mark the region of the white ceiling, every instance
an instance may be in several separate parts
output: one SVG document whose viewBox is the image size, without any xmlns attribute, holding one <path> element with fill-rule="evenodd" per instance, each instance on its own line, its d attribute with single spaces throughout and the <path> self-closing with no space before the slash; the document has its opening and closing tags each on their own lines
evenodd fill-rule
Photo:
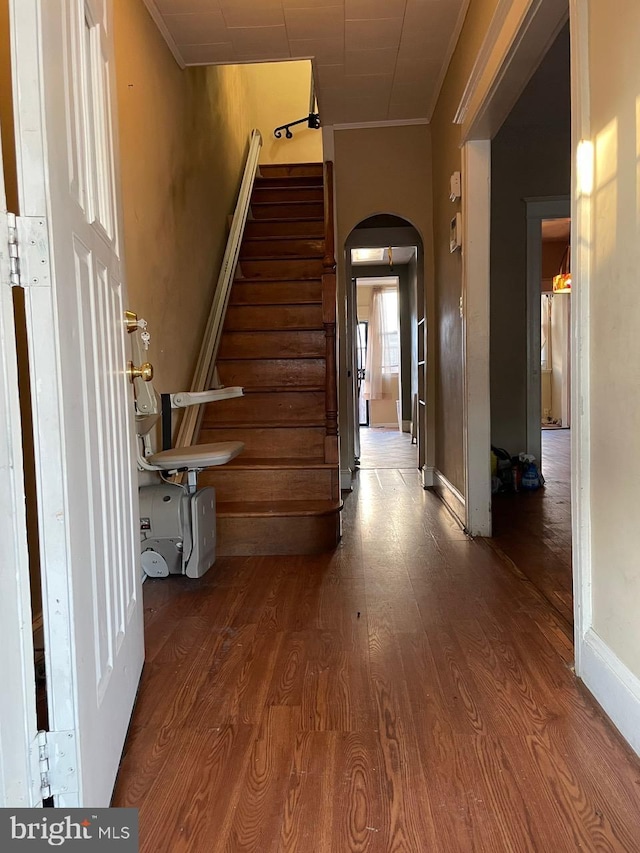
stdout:
<svg viewBox="0 0 640 853">
<path fill-rule="evenodd" d="M 313 61 L 320 114 L 324 125 L 430 119 L 442 80 L 462 24 L 470 0 L 145 0 L 175 55 L 186 64 L 223 64 L 309 58 Z"/>
</svg>

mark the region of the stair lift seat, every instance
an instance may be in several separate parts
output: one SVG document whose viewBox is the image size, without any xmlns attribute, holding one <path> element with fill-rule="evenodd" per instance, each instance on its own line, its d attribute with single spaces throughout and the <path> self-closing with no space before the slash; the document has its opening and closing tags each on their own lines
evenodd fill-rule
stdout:
<svg viewBox="0 0 640 853">
<path fill-rule="evenodd" d="M 172 574 L 183 574 L 192 578 L 202 577 L 214 563 L 216 556 L 216 515 L 215 490 L 211 487 L 197 489 L 197 475 L 201 470 L 225 464 L 242 452 L 245 445 L 237 440 L 175 448 L 165 447 L 170 441 L 170 410 L 244 395 L 241 387 L 218 388 L 202 392 L 186 392 L 159 397 L 149 381 L 134 377 L 136 432 L 144 447 L 144 455 L 138 454 L 138 467 L 142 470 L 158 472 L 163 478 L 161 483 L 143 486 L 139 488 L 140 512 L 141 561 L 144 572 L 150 577 L 163 577 Z M 142 361 L 150 336 L 145 332 L 146 340 L 136 331 L 132 336 L 132 348 L 138 364 Z M 162 415 L 164 450 L 152 452 L 150 433 Z M 163 477 L 183 472 L 187 474 L 187 484 L 166 481 Z"/>
<path fill-rule="evenodd" d="M 244 449 L 244 443 L 236 441 L 223 442 L 175 448 L 158 452 L 147 457 L 145 461 L 163 471 L 178 471 L 184 469 L 200 471 L 209 467 L 225 464 L 238 455 Z"/>
</svg>

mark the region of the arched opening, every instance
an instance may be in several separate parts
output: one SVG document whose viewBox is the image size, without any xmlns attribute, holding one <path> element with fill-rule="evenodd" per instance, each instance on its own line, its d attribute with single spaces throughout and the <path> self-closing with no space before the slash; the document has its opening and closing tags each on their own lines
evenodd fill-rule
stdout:
<svg viewBox="0 0 640 853">
<path fill-rule="evenodd" d="M 377 214 L 360 221 L 349 234 L 344 245 L 347 326 L 346 331 L 348 403 L 342 428 L 343 457 L 352 470 L 364 467 L 424 468 L 427 456 L 426 443 L 426 330 L 423 241 L 419 232 L 407 219 L 391 214 Z"/>
</svg>

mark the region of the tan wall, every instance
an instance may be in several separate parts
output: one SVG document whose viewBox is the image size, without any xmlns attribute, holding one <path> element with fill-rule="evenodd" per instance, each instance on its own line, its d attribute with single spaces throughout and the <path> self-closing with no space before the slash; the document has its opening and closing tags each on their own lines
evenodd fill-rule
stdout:
<svg viewBox="0 0 640 853">
<path fill-rule="evenodd" d="M 408 220 L 421 234 L 424 250 L 424 276 L 427 305 L 427 321 L 430 332 L 434 314 L 432 302 L 433 285 L 431 138 L 430 128 L 424 125 L 376 128 L 336 131 L 334 156 L 336 185 L 338 287 L 340 340 L 345 341 L 346 331 L 344 244 L 352 229 L 369 216 L 381 213 L 390 213 Z M 345 432 L 344 419 L 348 408 L 347 383 L 342 380 L 340 387 L 341 432 Z M 347 355 L 343 345 L 339 352 L 340 375 L 345 378 L 347 369 Z M 344 455 L 341 464 L 344 469 L 352 464 Z M 433 429 L 427 426 L 429 440 L 433 441 Z M 428 400 L 428 419 L 432 415 L 433 407 Z M 429 349 L 432 345 L 432 335 L 429 335 Z M 430 349 L 427 360 L 432 363 Z M 429 392 L 433 387 L 433 382 L 429 382 Z"/>
<path fill-rule="evenodd" d="M 591 0 L 589 28 L 591 139 L 595 145 L 595 189 L 593 195 L 593 263 L 590 294 L 591 402 L 591 443 L 590 474 L 591 492 L 593 625 L 596 632 L 632 672 L 640 678 L 640 633 L 638 626 L 640 586 L 637 508 L 638 501 L 637 460 L 640 456 L 640 405 L 638 401 L 638 331 L 640 327 L 640 301 L 638 297 L 638 270 L 640 266 L 640 214 L 638 166 L 639 159 L 638 124 L 640 96 L 640 65 L 637 60 L 637 46 L 640 29 L 640 4 L 635 0 L 618 0 L 614 13 L 598 0 Z"/>
<path fill-rule="evenodd" d="M 260 162 L 264 164 L 277 163 L 322 162 L 322 132 L 318 129 L 311 129 L 305 124 L 292 128 L 293 139 L 275 138 L 273 134 L 274 129 L 288 122 L 297 120 L 308 115 L 311 77 L 311 64 L 308 60 L 244 65 L 239 67 L 244 75 L 250 98 L 250 109 L 253 125 L 261 131 L 263 140 Z"/>
<path fill-rule="evenodd" d="M 461 169 L 460 130 L 453 120 L 476 57 L 499 0 L 471 0 L 460 38 L 448 69 L 432 121 L 433 157 L 433 214 L 435 281 L 435 392 L 436 466 L 459 490 L 464 491 L 462 372 L 462 343 L 459 304 L 462 288 L 460 252 L 449 254 L 449 225 L 452 218 L 462 207 L 449 201 L 449 178 L 452 173 Z"/>
<path fill-rule="evenodd" d="M 125 255 L 130 308 L 148 321 L 152 339 L 151 357 L 156 371 L 155 387 L 162 392 L 189 388 L 228 232 L 227 216 L 233 212 L 251 127 L 244 76 L 238 67 L 193 68 L 183 71 L 178 67 L 141 0 L 115 0 L 115 41 Z"/>
</svg>

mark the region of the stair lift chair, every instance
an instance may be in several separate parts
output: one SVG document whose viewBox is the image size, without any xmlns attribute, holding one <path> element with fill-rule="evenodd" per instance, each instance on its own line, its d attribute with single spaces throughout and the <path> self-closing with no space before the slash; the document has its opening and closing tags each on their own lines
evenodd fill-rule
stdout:
<svg viewBox="0 0 640 853">
<path fill-rule="evenodd" d="M 136 431 L 138 438 L 138 467 L 142 470 L 159 473 L 162 483 L 141 486 L 139 490 L 140 510 L 141 562 L 145 574 L 151 577 L 163 577 L 172 574 L 182 574 L 196 579 L 205 574 L 215 561 L 216 532 L 215 491 L 212 487 L 197 489 L 197 475 L 204 469 L 225 464 L 243 451 L 245 445 L 238 440 L 176 448 L 171 448 L 171 410 L 241 396 L 244 390 L 239 387 L 220 388 L 207 391 L 158 395 L 152 385 L 153 369 L 145 360 L 150 338 L 145 321 L 134 319 L 127 325 L 132 334 L 132 348 L 137 368 L 130 362 L 128 372 L 134 386 Z M 150 433 L 161 417 L 163 451 L 152 452 Z M 170 482 L 165 478 L 186 472 L 186 484 Z M 144 450 L 140 454 L 140 442 Z"/>
</svg>

